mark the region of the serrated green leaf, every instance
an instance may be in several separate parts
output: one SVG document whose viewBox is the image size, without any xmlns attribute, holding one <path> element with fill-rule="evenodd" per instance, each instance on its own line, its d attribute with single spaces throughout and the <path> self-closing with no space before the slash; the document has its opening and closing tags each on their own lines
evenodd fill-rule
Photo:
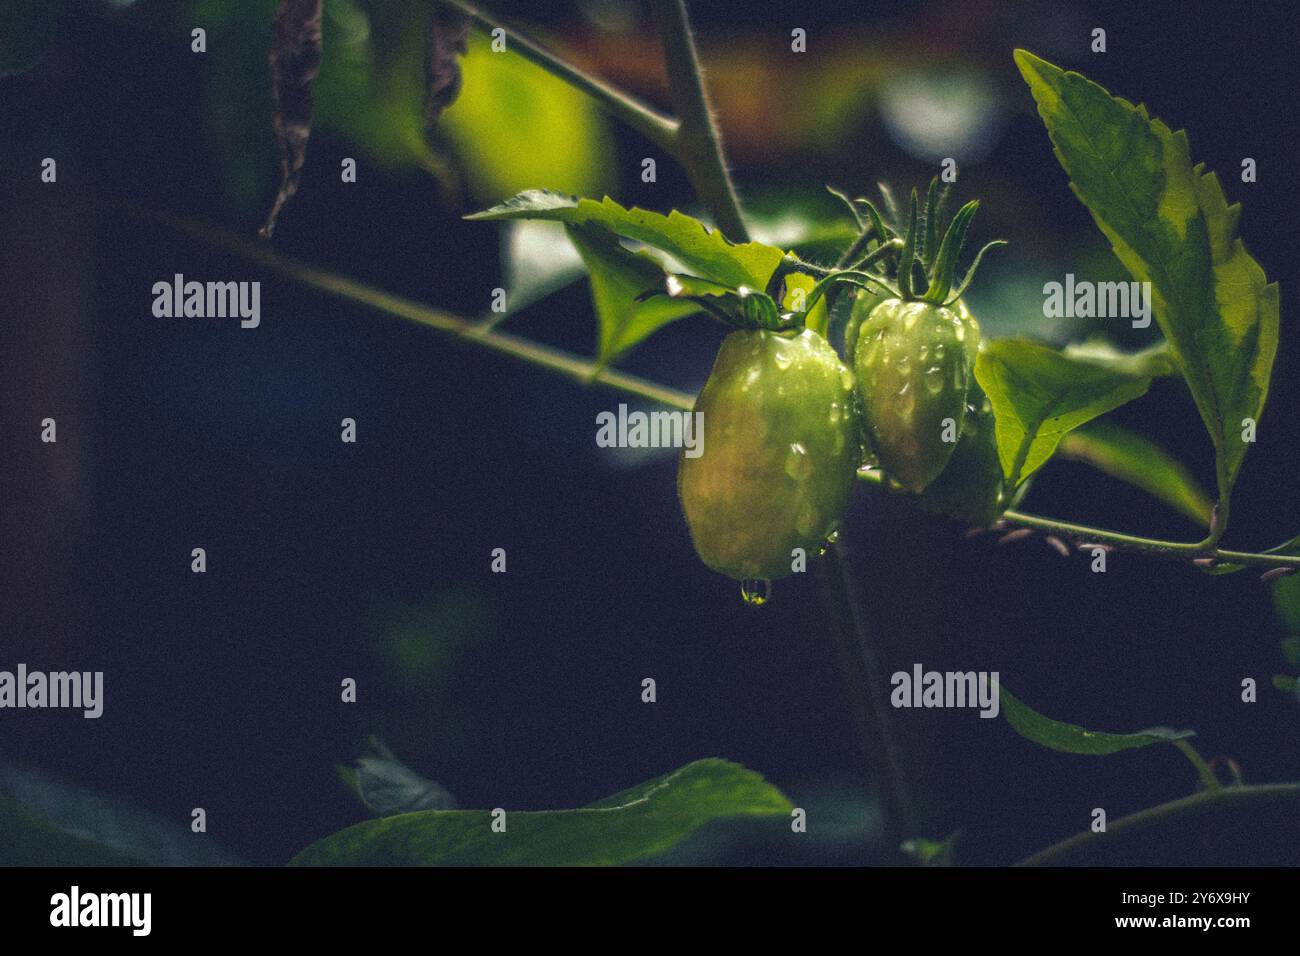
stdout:
<svg viewBox="0 0 1300 956">
<path fill-rule="evenodd" d="M 1056 721 L 1033 710 L 1013 696 L 1005 687 L 999 687 L 1002 711 L 1015 731 L 1027 739 L 1054 750 L 1083 755 L 1107 755 L 1121 751 L 1184 739 L 1195 735 L 1191 730 L 1177 731 L 1161 727 L 1152 728 L 1129 734 L 1118 734 L 1090 731 L 1080 726 Z"/>
<path fill-rule="evenodd" d="M 1084 462 L 1155 497 L 1203 527 L 1209 526 L 1213 503 L 1186 468 L 1163 448 L 1142 436 L 1107 422 L 1093 422 L 1065 436 L 1058 449 L 1061 457 Z"/>
<path fill-rule="evenodd" d="M 1119 98 L 1077 73 L 1064 71 L 1020 49 L 1015 56 L 1075 192 L 1113 246 L 1116 255 L 1136 280 L 1151 283 L 1154 315 L 1188 384 L 1215 448 L 1220 495 L 1230 492 L 1249 444 L 1239 439 L 1244 418 L 1258 420 L 1266 399 L 1278 338 L 1279 306 L 1277 285 L 1268 283 L 1262 268 L 1250 257 L 1235 232 L 1241 207 L 1228 205 L 1216 176 L 1191 163 L 1187 136 L 1150 117 L 1145 108 Z"/>
<path fill-rule="evenodd" d="M 580 809 L 533 812 L 507 811 L 505 833 L 493 832 L 491 811 L 424 811 L 368 821 L 346 829 L 309 846 L 291 862 L 295 865 L 617 865 L 647 861 L 671 849 L 705 824 L 739 817 L 787 820 L 793 806 L 785 796 L 756 773 L 726 760 L 701 760 Z"/>
<path fill-rule="evenodd" d="M 567 234 L 581 256 L 589 274 L 593 303 L 599 326 L 597 359 L 602 364 L 609 363 L 668 323 L 698 311 L 696 304 L 657 297 L 643 300 L 639 298 L 646 290 L 663 284 L 664 274 L 661 266 L 648 255 L 632 252 L 623 247 L 615 235 L 597 227 L 566 225 Z"/>
<path fill-rule="evenodd" d="M 733 244 L 719 230 L 711 230 L 698 220 L 675 210 L 666 215 L 637 208 L 626 209 L 608 197 L 600 201 L 578 198 L 547 190 L 536 189 L 523 192 L 496 207 L 465 217 L 473 220 L 547 219 L 573 224 L 596 224 L 621 237 L 648 244 L 668 254 L 699 275 L 734 288 L 743 286 L 762 291 L 785 255 L 779 248 L 755 242 Z"/>
<path fill-rule="evenodd" d="M 32 68 L 40 61 L 53 38 L 62 6 L 61 0 L 8 0 L 0 6 L 0 77 L 20 74 Z"/>
<path fill-rule="evenodd" d="M 1064 436 L 1075 428 L 1145 393 L 1151 378 L 1118 371 L 1097 363 L 1068 357 L 1048 347 L 1022 339 L 991 341 L 977 359 L 974 375 L 992 404 L 995 416 L 999 458 L 1010 486 L 1017 487 L 1050 458 Z"/>
</svg>

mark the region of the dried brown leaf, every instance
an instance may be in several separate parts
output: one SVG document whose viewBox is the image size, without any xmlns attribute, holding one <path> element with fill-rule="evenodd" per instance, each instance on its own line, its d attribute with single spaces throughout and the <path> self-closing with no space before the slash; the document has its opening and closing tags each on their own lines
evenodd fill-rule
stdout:
<svg viewBox="0 0 1300 956">
<path fill-rule="evenodd" d="M 456 99 L 462 87 L 462 76 L 459 57 L 467 52 L 467 44 L 470 18 L 460 11 L 435 3 L 431 16 L 426 68 L 427 74 L 425 113 L 426 128 L 433 129 L 442 111 Z"/>
<path fill-rule="evenodd" d="M 273 107 L 273 124 L 281 158 L 281 181 L 274 204 L 260 232 L 263 238 L 270 238 L 282 208 L 297 190 L 311 128 L 313 104 L 311 84 L 320 70 L 322 54 L 322 0 L 279 0 L 272 26 L 272 45 L 269 58 Z"/>
</svg>

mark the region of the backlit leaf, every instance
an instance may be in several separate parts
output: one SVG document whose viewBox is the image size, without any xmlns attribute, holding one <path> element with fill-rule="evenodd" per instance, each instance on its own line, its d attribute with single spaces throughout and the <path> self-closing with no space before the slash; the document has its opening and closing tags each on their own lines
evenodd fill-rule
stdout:
<svg viewBox="0 0 1300 956">
<path fill-rule="evenodd" d="M 995 416 L 999 458 L 1012 489 L 1022 483 L 1050 458 L 1064 436 L 1074 429 L 1146 392 L 1151 378 L 1117 371 L 1105 365 L 1066 356 L 1048 347 L 1022 339 L 990 341 L 977 359 L 974 375 L 991 402 Z"/>
<path fill-rule="evenodd" d="M 671 255 L 694 273 L 734 288 L 742 286 L 763 290 L 784 256 L 780 249 L 757 242 L 731 243 L 719 230 L 711 230 L 698 220 L 675 210 L 666 215 L 637 208 L 626 209 L 608 197 L 600 201 L 578 198 L 549 190 L 533 189 L 519 194 L 499 205 L 465 218 L 476 220 L 543 219 L 576 224 L 593 223 L 621 237 L 651 245 Z"/>
<path fill-rule="evenodd" d="M 362 822 L 311 845 L 292 861 L 295 865 L 323 866 L 336 865 L 616 865 L 649 861 L 666 852 L 709 823 L 740 818 L 771 821 L 774 827 L 787 832 L 791 801 L 755 772 L 728 761 L 708 758 L 580 809 L 547 811 L 508 811 L 505 816 L 506 833 L 492 832 L 492 811 L 424 811 Z"/>
<path fill-rule="evenodd" d="M 1034 711 L 1016 698 L 1004 687 L 1000 687 L 1002 712 L 1015 731 L 1027 739 L 1054 750 L 1083 755 L 1104 755 L 1192 737 L 1195 733 L 1189 730 L 1179 731 L 1159 727 L 1128 734 L 1117 734 L 1091 731 L 1079 726 L 1054 720 Z"/>
<path fill-rule="evenodd" d="M 1243 419 L 1258 420 L 1266 399 L 1278 340 L 1279 302 L 1277 285 L 1268 283 L 1262 268 L 1247 252 L 1236 231 L 1241 207 L 1228 204 L 1216 176 L 1191 162 L 1187 136 L 1150 117 L 1146 109 L 1114 96 L 1094 83 L 1018 49 L 1015 56 L 1075 192 L 1087 208 L 1134 279 L 1151 283 L 1154 316 L 1171 347 L 1171 354 L 1187 382 L 1215 447 L 1220 494 L 1229 493 L 1249 444 L 1240 440 Z"/>
</svg>

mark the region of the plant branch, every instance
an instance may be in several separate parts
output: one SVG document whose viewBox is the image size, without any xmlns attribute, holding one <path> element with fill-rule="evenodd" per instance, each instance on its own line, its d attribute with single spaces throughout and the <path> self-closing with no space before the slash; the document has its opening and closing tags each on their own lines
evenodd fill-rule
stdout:
<svg viewBox="0 0 1300 956">
<path fill-rule="evenodd" d="M 590 96 L 615 116 L 627 123 L 656 145 L 680 160 L 677 154 L 679 122 L 639 99 L 596 77 L 546 49 L 519 32 L 482 12 L 475 5 L 457 0 L 438 0 L 444 4 L 460 11 L 485 30 L 502 29 L 507 39 L 509 48 Z"/>
<path fill-rule="evenodd" d="M 723 234 L 735 242 L 748 242 L 749 237 L 738 198 L 725 161 L 719 131 L 711 111 L 703 81 L 702 70 L 685 6 L 685 0 L 651 0 L 664 52 L 670 95 L 680 118 L 672 154 L 684 167 L 699 198 L 712 213 Z"/>
<path fill-rule="evenodd" d="M 145 213 L 127 206 L 132 214 L 142 215 L 175 229 L 199 241 L 205 242 L 252 261 L 269 271 L 317 290 L 448 334 L 464 342 L 473 343 L 560 374 L 584 384 L 597 384 L 684 410 L 694 408 L 693 395 L 600 365 L 591 360 L 493 328 L 488 323 L 470 320 L 379 290 L 360 282 L 312 267 L 222 229 L 162 213 Z"/>
<path fill-rule="evenodd" d="M 1193 765 L 1204 787 L 1208 790 L 1220 789 L 1221 785 L 1208 763 L 1203 759 L 1198 751 L 1185 739 L 1177 739 L 1172 742 L 1187 758 Z"/>
<path fill-rule="evenodd" d="M 1176 818 L 1205 807 L 1249 804 L 1279 800 L 1300 800 L 1300 782 L 1279 784 L 1219 786 L 1215 789 L 1203 790 L 1195 794 L 1142 810 L 1113 822 L 1102 832 L 1086 831 L 1045 848 L 1020 861 L 1016 866 L 1039 866 L 1057 863 L 1076 850 L 1106 841 L 1118 834 Z"/>
<path fill-rule="evenodd" d="M 1142 552 L 1172 559 L 1206 558 L 1219 563 L 1259 566 L 1267 568 L 1280 567 L 1300 567 L 1300 555 L 1285 555 L 1229 550 L 1204 542 L 1187 543 L 1148 538 L 1043 517 L 1009 509 L 1002 517 L 1006 522 L 1047 532 L 1085 543 L 1094 542 L 1111 545 L 1122 549 Z"/>
<path fill-rule="evenodd" d="M 1246 552 L 1220 548 L 1213 544 L 1214 537 L 1200 542 L 1178 542 L 1149 538 L 1040 516 L 1009 509 L 1001 518 L 1005 523 L 1030 528 L 1073 540 L 1080 544 L 1095 543 L 1170 559 L 1185 560 L 1202 558 L 1225 564 L 1238 564 L 1268 568 L 1283 567 L 1300 567 L 1300 556 L 1265 552 Z M 858 479 L 880 486 L 884 486 L 884 476 L 876 470 L 859 470 Z"/>
</svg>

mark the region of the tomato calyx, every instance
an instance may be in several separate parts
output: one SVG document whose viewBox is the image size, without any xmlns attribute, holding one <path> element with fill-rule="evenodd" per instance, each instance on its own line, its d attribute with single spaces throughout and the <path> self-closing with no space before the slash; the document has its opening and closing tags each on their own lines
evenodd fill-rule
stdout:
<svg viewBox="0 0 1300 956">
<path fill-rule="evenodd" d="M 803 316 L 798 313 L 781 311 L 777 304 L 778 300 L 764 291 L 751 289 L 745 286 L 734 287 L 692 275 L 670 273 L 665 276 L 664 287 L 650 289 L 637 296 L 637 302 L 660 296 L 696 303 L 705 313 L 732 328 L 796 333 L 803 325 Z"/>
<path fill-rule="evenodd" d="M 1006 244 L 1006 240 L 993 240 L 981 248 L 960 283 L 955 283 L 957 266 L 972 220 L 979 207 L 978 199 L 968 202 L 944 225 L 952 184 L 947 182 L 940 190 L 937 178 L 931 181 L 927 195 L 924 216 L 919 215 L 918 192 L 913 188 L 910 199 L 910 220 L 899 262 L 897 283 L 901 299 L 923 301 L 943 307 L 951 307 L 968 289 L 986 253 L 992 249 Z"/>
</svg>

